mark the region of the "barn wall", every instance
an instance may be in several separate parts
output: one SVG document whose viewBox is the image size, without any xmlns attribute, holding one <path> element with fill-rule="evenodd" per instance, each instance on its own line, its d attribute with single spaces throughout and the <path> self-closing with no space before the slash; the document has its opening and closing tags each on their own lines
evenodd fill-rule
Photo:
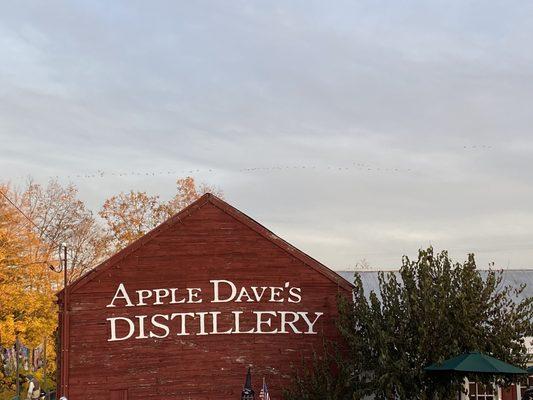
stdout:
<svg viewBox="0 0 533 400">
<path fill-rule="evenodd" d="M 207 203 L 182 221 L 175 224 L 87 283 L 75 289 L 70 295 L 69 400 L 112 399 L 112 390 L 127 389 L 129 399 L 239 399 L 246 367 L 252 365 L 255 391 L 258 395 L 262 376 L 266 377 L 274 399 L 281 399 L 281 389 L 289 383 L 294 366 L 300 365 L 302 357 L 310 357 L 313 347 L 319 349 L 324 337 L 335 338 L 336 296 L 341 289 L 332 280 L 308 266 L 211 203 Z M 231 324 L 231 312 L 236 310 L 308 311 L 325 313 L 317 322 L 317 335 L 293 334 L 245 334 L 190 336 L 171 335 L 166 338 L 133 339 L 110 342 L 110 323 L 105 319 L 115 316 L 125 316 L 133 319 L 139 315 L 168 314 L 175 312 L 221 311 L 224 315 L 219 322 L 222 328 Z M 230 280 L 237 286 L 283 286 L 285 282 L 302 289 L 302 302 L 295 304 L 263 302 L 255 303 L 208 303 L 213 295 L 210 281 L 216 279 Z M 107 308 L 120 283 L 124 284 L 129 293 L 142 289 L 169 288 L 201 288 L 204 303 Z"/>
</svg>

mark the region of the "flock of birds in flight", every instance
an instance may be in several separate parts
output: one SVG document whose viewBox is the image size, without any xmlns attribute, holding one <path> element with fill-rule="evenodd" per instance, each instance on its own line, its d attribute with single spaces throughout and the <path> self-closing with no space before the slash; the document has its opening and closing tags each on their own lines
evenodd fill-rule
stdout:
<svg viewBox="0 0 533 400">
<path fill-rule="evenodd" d="M 239 168 L 237 172 L 245 173 L 282 171 L 293 170 L 309 170 L 332 171 L 339 171 L 337 172 L 358 170 L 363 171 L 369 171 L 389 173 L 406 173 L 414 171 L 410 168 L 403 168 L 377 167 L 362 163 L 352 163 L 352 165 L 346 166 L 327 166 L 305 165 L 284 165 L 265 167 L 259 167 Z M 144 176 L 149 177 L 168 175 L 180 176 L 204 173 L 214 173 L 219 170 L 212 168 L 206 169 L 188 169 L 178 170 L 156 171 L 147 171 L 111 172 L 99 170 L 93 173 L 87 173 L 72 175 L 65 177 L 69 179 L 76 178 L 82 178 L 89 179 L 93 178 L 116 177 L 132 177 L 136 176 L 140 177 Z"/>
<path fill-rule="evenodd" d="M 371 173 L 375 173 L 406 174 L 416 172 L 411 168 L 384 167 L 357 162 L 353 162 L 348 165 L 339 166 L 297 165 L 279 165 L 241 168 L 235 171 L 242 173 L 269 172 L 296 170 L 306 170 L 328 172 L 344 172 L 355 171 Z M 75 179 L 93 179 L 111 177 L 143 177 L 172 176 L 182 176 L 198 174 L 209 174 L 221 171 L 215 168 L 195 168 L 193 169 L 171 170 L 147 171 L 111 171 L 97 170 L 96 172 L 72 174 L 62 177 L 70 180 Z M 464 145 L 463 150 L 484 151 L 491 150 L 493 146 L 487 145 Z M 58 179 L 62 176 L 54 176 Z"/>
</svg>

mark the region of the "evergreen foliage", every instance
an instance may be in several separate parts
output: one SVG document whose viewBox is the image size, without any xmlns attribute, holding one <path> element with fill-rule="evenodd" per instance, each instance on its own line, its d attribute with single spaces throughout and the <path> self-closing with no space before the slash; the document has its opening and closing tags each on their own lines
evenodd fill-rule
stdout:
<svg viewBox="0 0 533 400">
<path fill-rule="evenodd" d="M 354 301 L 344 298 L 339 299 L 340 316 L 338 325 L 347 349 L 342 351 L 342 357 L 332 357 L 331 349 L 323 356 L 314 358 L 312 372 L 295 380 L 295 385 L 286 395 L 286 399 L 359 399 L 372 394 L 378 399 L 455 399 L 464 377 L 445 375 L 433 375 L 424 371 L 424 367 L 468 351 L 480 351 L 517 366 L 524 367 L 527 359 L 524 337 L 533 335 L 533 297 L 519 301 L 517 296 L 524 290 L 524 286 L 516 287 L 503 286 L 501 272 L 489 271 L 485 277 L 477 270 L 474 256 L 470 254 L 464 263 L 454 263 L 446 251 L 436 254 L 431 247 L 420 251 L 415 262 L 404 256 L 399 273 L 379 273 L 379 293 L 365 293 L 360 275 L 356 272 L 354 282 Z M 509 383 L 510 378 L 501 376 L 471 376 L 478 381 L 488 383 L 495 380 L 503 385 Z M 330 387 L 349 387 L 349 392 L 330 397 Z"/>
<path fill-rule="evenodd" d="M 293 386 L 288 390 L 284 390 L 284 399 L 289 400 L 349 400 L 353 399 L 352 390 L 352 373 L 338 344 L 324 341 L 323 347 L 320 352 L 314 352 L 313 359 L 307 364 L 303 361 L 301 367 L 294 377 Z"/>
</svg>

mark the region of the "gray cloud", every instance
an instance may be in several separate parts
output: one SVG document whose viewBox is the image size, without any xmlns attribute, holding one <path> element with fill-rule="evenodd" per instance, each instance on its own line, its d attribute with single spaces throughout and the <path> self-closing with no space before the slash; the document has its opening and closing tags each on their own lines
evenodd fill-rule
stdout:
<svg viewBox="0 0 533 400">
<path fill-rule="evenodd" d="M 79 184 L 82 197 L 95 209 L 116 190 L 147 189 L 169 197 L 174 189 L 175 174 L 113 176 L 77 178 L 93 171 L 194 171 L 197 177 L 224 189 L 228 200 L 309 253 L 334 268 L 347 268 L 363 257 L 376 267 L 397 266 L 403 253 L 414 254 L 418 248 L 429 244 L 448 249 L 459 259 L 468 251 L 477 251 L 482 266 L 493 260 L 501 267 L 533 267 L 533 133 L 533 54 L 529 52 L 533 6 L 527 2 L 472 1 L 428 2 L 241 2 L 159 2 L 92 2 L 50 3 L 19 2 L 5 5 L 0 16 L 0 166 L 3 178 L 15 181 L 29 174 L 43 181 L 53 175 Z M 243 168 L 283 167 L 279 169 L 242 171 Z"/>
</svg>

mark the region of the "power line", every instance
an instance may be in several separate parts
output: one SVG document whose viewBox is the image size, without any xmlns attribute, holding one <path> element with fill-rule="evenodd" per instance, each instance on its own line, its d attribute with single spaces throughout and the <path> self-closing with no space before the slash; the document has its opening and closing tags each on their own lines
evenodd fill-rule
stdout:
<svg viewBox="0 0 533 400">
<path fill-rule="evenodd" d="M 27 214 L 8 197 L 6 193 L 0 189 L 0 194 L 28 221 L 35 228 L 39 231 L 41 231 L 41 229 Z M 45 231 L 42 231 L 42 234 L 46 237 L 54 244 L 59 247 L 61 246 L 53 239 L 47 235 Z"/>
<path fill-rule="evenodd" d="M 7 195 L 1 190 L 0 189 L 0 194 L 22 215 L 37 229 L 40 229 L 38 225 L 25 214 Z"/>
</svg>

